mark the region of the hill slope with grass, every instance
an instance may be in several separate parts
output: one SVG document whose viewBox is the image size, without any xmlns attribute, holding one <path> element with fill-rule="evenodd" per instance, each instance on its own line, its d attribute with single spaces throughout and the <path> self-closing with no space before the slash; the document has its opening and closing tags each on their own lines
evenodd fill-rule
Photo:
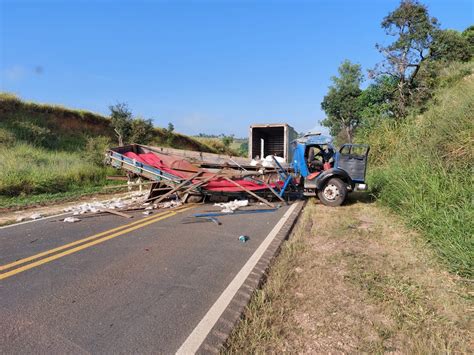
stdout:
<svg viewBox="0 0 474 355">
<path fill-rule="evenodd" d="M 116 145 L 116 139 L 110 118 L 92 112 L 68 109 L 60 106 L 48 105 L 26 102 L 11 94 L 0 94 L 0 208 L 15 205 L 67 197 L 101 190 L 106 183 L 106 175 L 115 174 L 115 170 L 102 166 L 103 154 L 107 146 Z M 180 149 L 195 150 L 213 153 L 217 151 L 212 147 L 206 145 L 190 137 L 155 127 L 150 145 L 167 146 Z"/>
<path fill-rule="evenodd" d="M 471 234 L 474 229 L 473 186 L 472 173 L 474 165 L 474 62 L 460 64 L 458 63 L 444 69 L 440 75 L 439 84 L 433 99 L 422 114 L 414 114 L 402 120 L 382 120 L 368 129 L 359 133 L 359 140 L 369 143 L 371 147 L 369 172 L 369 185 L 380 201 L 404 217 L 408 224 L 423 232 L 428 242 L 452 271 L 466 277 L 472 277 L 474 268 L 474 241 Z"/>
</svg>

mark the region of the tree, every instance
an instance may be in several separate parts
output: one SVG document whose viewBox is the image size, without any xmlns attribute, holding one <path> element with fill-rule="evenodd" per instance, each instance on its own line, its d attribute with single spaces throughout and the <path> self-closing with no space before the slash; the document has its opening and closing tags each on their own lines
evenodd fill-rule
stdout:
<svg viewBox="0 0 474 355">
<path fill-rule="evenodd" d="M 166 142 L 169 146 L 171 146 L 173 141 L 174 135 L 173 133 L 175 128 L 173 124 L 170 122 L 169 121 L 167 128 L 164 129 L 164 133 Z"/>
<path fill-rule="evenodd" d="M 397 86 L 398 95 L 397 116 L 402 117 L 406 115 L 406 111 L 414 84 L 415 79 L 420 69 L 421 64 L 429 57 L 429 51 L 433 41 L 433 37 L 439 26 L 437 19 L 429 15 L 427 8 L 416 0 L 402 0 L 398 8 L 388 14 L 383 20 L 381 24 L 387 35 L 396 37 L 394 42 L 387 46 L 383 46 L 377 43 L 376 47 L 386 59 L 370 72 L 371 78 L 380 75 L 389 75 L 395 77 L 398 83 Z"/>
<path fill-rule="evenodd" d="M 320 123 L 329 128 L 332 135 L 337 136 L 342 131 L 344 132 L 348 142 L 352 142 L 355 130 L 360 122 L 361 115 L 360 98 L 361 92 L 360 85 L 363 80 L 363 76 L 361 72 L 361 67 L 357 64 L 352 64 L 349 60 L 345 60 L 338 69 L 339 77 L 331 77 L 333 84 L 329 88 L 329 92 L 324 98 L 321 106 L 327 115 L 327 118 Z"/>
<path fill-rule="evenodd" d="M 462 36 L 468 41 L 470 50 L 471 56 L 474 56 L 474 25 L 473 25 L 469 27 L 462 32 Z"/>
<path fill-rule="evenodd" d="M 154 127 L 151 119 L 136 118 L 131 121 L 131 127 L 130 142 L 142 144 L 147 144 L 153 139 Z"/>
<path fill-rule="evenodd" d="M 360 97 L 361 113 L 363 117 L 376 116 L 383 118 L 393 118 L 395 109 L 393 101 L 394 94 L 397 90 L 397 81 L 393 77 L 386 75 L 376 78 L 362 93 Z"/>
<path fill-rule="evenodd" d="M 472 55 L 469 41 L 467 37 L 455 30 L 440 30 L 435 32 L 430 49 L 430 55 L 432 60 L 447 61 L 459 61 L 466 62 L 470 60 Z"/>
<path fill-rule="evenodd" d="M 124 143 L 124 142 L 128 140 L 130 136 L 132 127 L 132 113 L 128 107 L 127 103 L 116 103 L 118 104 L 109 106 L 110 114 L 112 125 L 118 137 L 118 142 L 121 147 Z"/>
</svg>

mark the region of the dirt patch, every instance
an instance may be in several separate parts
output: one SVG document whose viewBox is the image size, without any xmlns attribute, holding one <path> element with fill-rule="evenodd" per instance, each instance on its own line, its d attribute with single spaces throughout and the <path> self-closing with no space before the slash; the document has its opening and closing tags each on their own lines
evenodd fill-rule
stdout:
<svg viewBox="0 0 474 355">
<path fill-rule="evenodd" d="M 373 203 L 354 203 L 338 208 L 331 208 L 309 201 L 290 240 L 283 245 L 281 254 L 270 270 L 266 284 L 255 295 L 246 312 L 245 317 L 229 339 L 225 352 L 236 353 L 287 352 L 310 353 L 395 352 L 408 353 L 471 352 L 474 348 L 469 344 L 472 306 L 472 292 L 467 288 L 472 284 L 446 272 L 417 234 L 405 228 L 399 220 Z"/>
</svg>

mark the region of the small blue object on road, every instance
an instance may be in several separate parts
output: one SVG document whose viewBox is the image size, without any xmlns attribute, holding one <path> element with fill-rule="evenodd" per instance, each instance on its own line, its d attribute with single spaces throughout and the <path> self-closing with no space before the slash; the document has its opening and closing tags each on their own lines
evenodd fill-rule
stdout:
<svg viewBox="0 0 474 355">
<path fill-rule="evenodd" d="M 249 239 L 249 237 L 242 235 L 239 237 L 239 241 L 243 243 L 247 242 Z"/>
</svg>

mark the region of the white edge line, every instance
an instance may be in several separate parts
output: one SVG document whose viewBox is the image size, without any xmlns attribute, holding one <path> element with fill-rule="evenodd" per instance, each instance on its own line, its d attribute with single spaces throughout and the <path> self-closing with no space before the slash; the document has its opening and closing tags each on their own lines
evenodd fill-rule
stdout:
<svg viewBox="0 0 474 355">
<path fill-rule="evenodd" d="M 269 246 L 288 219 L 298 204 L 294 203 L 288 210 L 267 236 L 258 248 L 219 297 L 199 323 L 177 351 L 176 354 L 182 355 L 185 354 L 194 354 L 199 348 L 224 311 L 225 311 L 235 295 L 243 284 Z"/>
<path fill-rule="evenodd" d="M 52 218 L 57 217 L 63 216 L 69 214 L 73 213 L 71 212 L 66 212 L 64 213 L 58 214 L 44 217 L 42 218 L 31 220 L 9 224 L 4 226 L 0 226 L 0 229 L 3 229 L 17 226 L 30 223 L 36 222 Z"/>
</svg>

